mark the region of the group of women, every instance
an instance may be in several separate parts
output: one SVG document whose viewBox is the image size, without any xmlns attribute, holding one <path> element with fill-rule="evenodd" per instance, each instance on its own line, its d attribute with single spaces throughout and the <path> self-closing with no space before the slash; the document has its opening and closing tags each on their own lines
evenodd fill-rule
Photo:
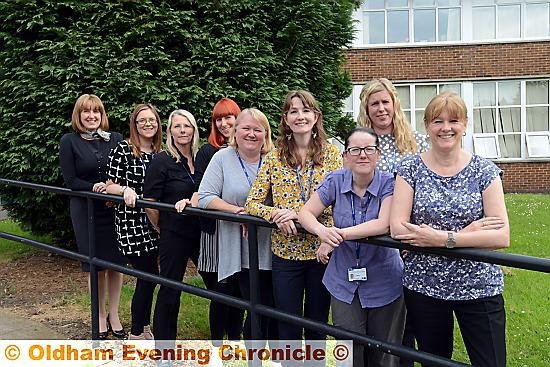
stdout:
<svg viewBox="0 0 550 367">
<path fill-rule="evenodd" d="M 189 258 L 196 263 L 208 289 L 243 298 L 250 298 L 247 227 L 234 222 L 206 220 L 179 214 L 188 205 L 234 213 L 256 215 L 276 225 L 278 229 L 258 228 L 261 303 L 279 310 L 327 323 L 330 308 L 334 325 L 397 344 L 404 343 L 411 346 L 415 339 L 420 350 L 451 358 L 453 343 L 453 313 L 456 317 L 472 364 L 479 366 L 505 365 L 505 316 L 502 296 L 503 278 L 499 266 L 451 257 L 380 247 L 358 239 L 390 233 L 397 240 L 418 247 L 475 247 L 491 250 L 509 246 L 509 229 L 499 170 L 493 163 L 463 150 L 460 143 L 468 122 L 466 106 L 459 96 L 448 91 L 434 97 L 425 110 L 424 124 L 431 146 L 425 136 L 412 130 L 402 110 L 396 90 L 388 79 L 374 79 L 363 88 L 358 126 L 347 135 L 343 153 L 327 141 L 322 113 L 314 97 L 305 90 L 290 91 L 285 97 L 275 143 L 271 141 L 270 123 L 262 112 L 253 108 L 242 109 L 228 97 L 214 105 L 209 141 L 198 151 L 198 129 L 194 117 L 184 109 L 172 112 L 168 120 L 166 150 L 160 150 L 162 131 L 159 115 L 151 104 L 138 105 L 130 117 L 130 138 L 124 141 L 119 134 L 109 132 L 106 114 L 99 98 L 87 94 L 78 99 L 73 116 L 74 134 L 66 134 L 61 140 L 60 161 L 68 188 L 122 195 L 125 202 L 117 205 L 115 214 L 102 202 L 95 202 L 95 228 L 98 235 L 117 230 L 115 241 L 99 240 L 96 256 L 114 261 L 127 261 L 136 269 L 182 281 Z M 251 339 L 250 320 L 243 321 L 243 311 L 212 301 L 210 305 L 210 329 L 213 348 L 211 366 L 220 366 L 218 350 L 225 336 L 232 342 Z M 155 304 L 154 323 L 155 340 L 173 341 L 176 337 L 180 292 L 162 285 Z M 132 303 L 131 339 L 153 339 L 150 323 L 154 283 L 138 279 Z M 117 313 L 121 274 L 107 270 L 101 273 L 100 291 L 109 290 L 109 314 L 105 310 L 105 297 L 100 299 L 100 337 L 124 332 Z M 323 333 L 263 317 L 261 321 L 261 339 L 276 341 L 325 340 Z M 353 355 L 353 366 L 399 366 L 399 357 L 365 348 L 356 342 Z M 80 251 L 87 252 L 86 202 L 76 197 L 71 199 L 71 215 Z M 177 212 L 135 208 L 136 198 L 173 204 Z M 300 233 L 296 227 L 297 220 L 309 233 Z M 273 361 L 288 366 L 296 361 Z"/>
</svg>

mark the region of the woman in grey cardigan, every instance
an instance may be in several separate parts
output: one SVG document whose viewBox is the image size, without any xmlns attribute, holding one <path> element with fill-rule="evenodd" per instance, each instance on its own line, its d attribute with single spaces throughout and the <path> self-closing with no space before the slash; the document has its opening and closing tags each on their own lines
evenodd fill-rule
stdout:
<svg viewBox="0 0 550 367">
<path fill-rule="evenodd" d="M 213 157 L 204 174 L 199 189 L 199 207 L 219 210 L 236 214 L 245 213 L 244 205 L 250 189 L 256 177 L 258 170 L 262 163 L 262 156 L 272 149 L 271 132 L 267 118 L 262 112 L 253 108 L 242 110 L 232 129 L 229 146 L 218 151 Z M 249 298 L 250 293 L 249 284 L 249 268 L 248 245 L 246 228 L 242 227 L 239 223 L 220 221 L 218 231 L 218 281 L 237 273 L 242 294 L 245 298 Z M 258 227 L 258 235 L 261 299 L 263 304 L 272 305 L 272 295 L 270 235 L 270 229 L 265 227 Z M 251 336 L 249 316 L 245 323 L 244 337 L 249 340 Z M 267 320 L 262 320 L 262 339 L 267 339 L 268 325 Z"/>
</svg>

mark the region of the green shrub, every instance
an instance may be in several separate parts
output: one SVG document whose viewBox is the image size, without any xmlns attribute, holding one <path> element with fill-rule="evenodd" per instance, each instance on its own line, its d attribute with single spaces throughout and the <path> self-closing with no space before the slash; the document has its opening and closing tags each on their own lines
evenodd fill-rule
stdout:
<svg viewBox="0 0 550 367">
<path fill-rule="evenodd" d="M 320 102 L 329 133 L 338 134 L 353 125 L 350 117 L 341 115 L 342 100 L 352 91 L 349 75 L 342 68 L 344 61 L 343 49 L 353 40 L 351 13 L 358 1 L 310 1 L 306 2 L 261 0 L 179 1 L 128 0 L 124 1 L 13 1 L 0 1 L 0 131 L 0 177 L 57 186 L 63 186 L 57 156 L 60 136 L 70 131 L 70 116 L 76 98 L 83 93 L 97 94 L 103 100 L 110 118 L 111 130 L 128 133 L 127 120 L 134 105 L 143 101 L 154 103 L 165 119 L 173 108 L 186 108 L 196 116 L 203 139 L 207 134 L 212 106 L 222 96 L 233 97 L 242 107 L 257 107 L 266 113 L 274 127 L 278 124 L 282 101 L 288 89 L 303 88 L 310 90 Z M 0 186 L 0 196 L 11 217 L 20 221 L 23 227 L 37 233 L 53 233 L 55 239 L 72 235 L 67 199 L 48 193 Z"/>
</svg>

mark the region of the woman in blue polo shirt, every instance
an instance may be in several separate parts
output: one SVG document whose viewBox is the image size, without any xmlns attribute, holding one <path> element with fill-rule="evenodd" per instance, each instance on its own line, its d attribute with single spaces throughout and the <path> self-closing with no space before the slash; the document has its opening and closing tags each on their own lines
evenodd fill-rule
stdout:
<svg viewBox="0 0 550 367">
<path fill-rule="evenodd" d="M 377 135 L 371 128 L 360 127 L 351 131 L 345 143 L 344 159 L 346 168 L 329 173 L 298 214 L 300 224 L 307 230 L 317 235 L 321 242 L 317 255 L 317 260 L 324 263 L 329 262 L 323 278 L 323 283 L 331 295 L 332 316 L 334 325 L 353 331 L 366 334 L 380 340 L 400 344 L 402 339 L 405 314 L 402 290 L 402 279 L 403 265 L 398 250 L 354 241 L 370 236 L 386 234 L 389 230 L 389 220 L 394 182 L 392 174 L 379 171 L 376 167 L 380 154 Z M 353 366 L 398 366 L 399 358 L 393 355 L 365 349 L 361 344 L 354 344 Z M 317 217 L 330 205 L 333 209 L 334 227 L 327 227 L 317 221 Z"/>
</svg>

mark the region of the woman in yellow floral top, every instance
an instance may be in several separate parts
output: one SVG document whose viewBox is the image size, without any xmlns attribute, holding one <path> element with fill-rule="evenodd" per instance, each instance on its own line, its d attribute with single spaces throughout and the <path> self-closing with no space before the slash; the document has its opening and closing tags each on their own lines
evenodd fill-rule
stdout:
<svg viewBox="0 0 550 367">
<path fill-rule="evenodd" d="M 276 148 L 267 154 L 249 194 L 245 207 L 248 214 L 259 216 L 277 225 L 279 229 L 271 232 L 273 257 L 272 270 L 275 304 L 277 309 L 327 323 L 330 301 L 330 295 L 321 282 L 326 266 L 316 261 L 316 251 L 320 244 L 317 237 L 313 235 L 298 234 L 294 222 L 297 218 L 297 213 L 328 173 L 342 167 L 342 159 L 339 151 L 334 145 L 327 143 L 323 123 L 322 114 L 314 97 L 308 91 L 299 90 L 288 92 L 283 106 Z M 281 340 L 302 340 L 302 327 L 279 322 L 279 335 Z M 326 338 L 320 333 L 305 329 L 305 340 L 321 340 Z M 331 213 L 329 209 L 323 213 L 319 221 L 326 225 L 332 225 Z M 273 202 L 272 206 L 264 204 L 271 189 Z"/>
</svg>

